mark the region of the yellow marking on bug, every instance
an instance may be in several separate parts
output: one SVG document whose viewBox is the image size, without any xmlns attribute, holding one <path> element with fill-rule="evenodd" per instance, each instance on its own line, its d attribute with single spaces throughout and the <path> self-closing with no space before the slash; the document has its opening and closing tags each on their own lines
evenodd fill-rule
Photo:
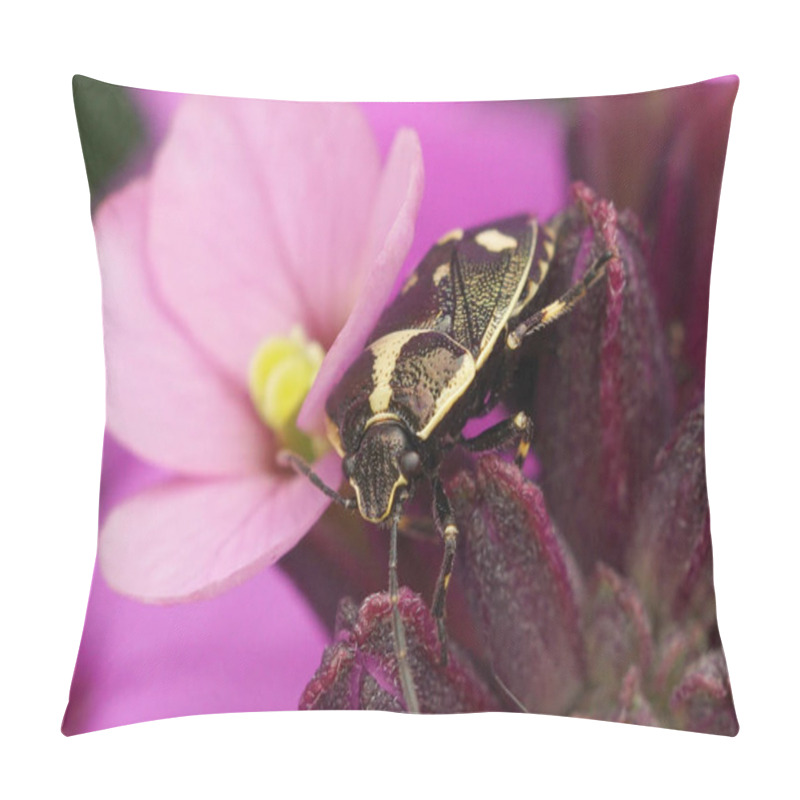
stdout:
<svg viewBox="0 0 800 800">
<path fill-rule="evenodd" d="M 392 389 L 388 382 L 383 381 L 375 387 L 370 395 L 369 401 L 371 410 L 376 413 L 388 408 L 392 394 Z"/>
<path fill-rule="evenodd" d="M 543 310 L 542 318 L 540 324 L 544 324 L 558 316 L 564 311 L 566 304 L 560 300 L 554 302 Z"/>
<path fill-rule="evenodd" d="M 387 411 L 392 395 L 391 380 L 396 362 L 403 346 L 411 339 L 421 333 L 416 330 L 402 330 L 388 334 L 372 344 L 369 349 L 373 352 L 374 358 L 372 373 L 373 389 L 369 398 L 370 408 L 374 414 Z"/>
<path fill-rule="evenodd" d="M 518 301 L 513 310 L 511 316 L 517 316 L 528 304 L 531 301 L 538 291 L 540 284 L 530 278 L 527 284 L 526 295 Z M 540 267 L 546 274 L 546 267 L 542 267 L 542 262 L 540 262 Z"/>
<path fill-rule="evenodd" d="M 511 314 L 510 317 L 516 317 L 527 307 L 537 293 L 539 289 L 546 279 L 552 261 L 555 247 L 554 241 L 550 238 L 554 236 L 552 228 L 541 228 L 545 238 L 542 243 L 542 247 L 545 251 L 546 257 L 539 259 L 537 263 L 538 271 L 538 282 L 532 278 L 529 279 L 524 297 L 518 301 Z M 519 346 L 519 341 L 514 345 L 510 345 L 512 350 Z M 511 341 L 516 341 L 515 337 L 512 336 Z"/>
<path fill-rule="evenodd" d="M 458 241 L 462 239 L 464 235 L 464 230 L 460 228 L 456 228 L 448 232 L 441 237 L 437 242 L 438 246 L 444 244 L 450 241 Z"/>
<path fill-rule="evenodd" d="M 511 350 L 515 350 L 520 346 L 521 342 L 520 338 L 515 330 L 510 333 L 506 339 L 506 343 L 507 347 Z"/>
<path fill-rule="evenodd" d="M 492 228 L 480 232 L 475 238 L 475 242 L 487 250 L 497 253 L 507 249 L 512 249 L 518 247 L 518 241 L 514 237 L 507 235 L 496 229 Z"/>
<path fill-rule="evenodd" d="M 356 482 L 352 478 L 348 479 L 350 484 L 355 492 L 360 515 L 367 521 L 376 524 L 382 522 L 388 518 L 393 507 L 393 502 L 396 491 L 399 487 L 407 485 L 407 480 L 401 473 L 393 486 L 389 497 L 386 509 L 380 517 L 371 517 L 367 515 L 363 507 L 360 491 Z"/>
<path fill-rule="evenodd" d="M 548 260 L 552 260 L 555 250 L 555 233 L 549 228 L 544 228 L 544 235 L 543 246 Z"/>
<path fill-rule="evenodd" d="M 436 286 L 440 284 L 443 279 L 449 278 L 450 274 L 450 263 L 449 261 L 437 267 L 433 274 L 433 281 Z"/>
<path fill-rule="evenodd" d="M 402 421 L 402 419 L 399 415 L 389 412 L 380 412 L 371 417 L 364 425 L 364 432 L 366 430 L 375 424 L 383 422 L 395 422 Z"/>
<path fill-rule="evenodd" d="M 528 417 L 524 412 L 519 412 L 514 418 L 514 422 L 515 426 L 521 430 L 523 430 L 527 427 L 527 423 Z"/>
<path fill-rule="evenodd" d="M 418 274 L 414 271 L 407 280 L 403 286 L 401 290 L 401 294 L 407 293 L 413 286 L 417 284 L 418 280 Z"/>
</svg>

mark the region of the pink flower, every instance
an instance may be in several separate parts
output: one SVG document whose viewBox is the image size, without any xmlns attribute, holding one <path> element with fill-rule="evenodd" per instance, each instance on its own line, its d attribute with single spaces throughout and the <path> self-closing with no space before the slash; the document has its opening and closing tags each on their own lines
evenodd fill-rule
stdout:
<svg viewBox="0 0 800 800">
<path fill-rule="evenodd" d="M 412 241 L 414 221 L 422 193 L 422 160 L 416 133 L 400 130 L 382 169 L 376 141 L 360 111 L 354 107 L 188 97 L 180 107 L 149 175 L 107 199 L 97 212 L 95 226 L 103 283 L 109 432 L 135 454 L 176 476 L 117 505 L 105 520 L 100 536 L 99 561 L 106 582 L 123 594 L 154 602 L 208 596 L 243 580 L 290 549 L 320 517 L 328 502 L 307 480 L 278 467 L 275 458 L 282 441 L 265 425 L 254 404 L 253 360 L 264 340 L 287 336 L 298 324 L 306 337 L 328 350 L 328 376 L 353 355 L 383 306 Z M 339 458 L 330 454 L 317 462 L 317 470 L 331 485 L 339 482 Z M 312 426 L 320 422 L 311 409 Z"/>
<path fill-rule="evenodd" d="M 327 636 L 294 584 L 299 584 L 325 623 L 342 596 L 339 573 L 346 573 L 358 596 L 385 588 L 388 559 L 380 532 L 365 532 L 356 516 L 349 517 L 346 531 L 327 515 L 280 563 L 294 579 L 289 582 L 279 566 L 263 570 L 248 581 L 205 602 L 166 606 L 137 603 L 110 591 L 96 571 L 64 729 L 68 734 L 179 714 L 296 708 L 302 688 L 317 665 Z M 432 242 L 450 228 L 528 210 L 547 218 L 567 201 L 567 168 L 562 146 L 564 130 L 557 117 L 538 106 L 521 103 L 407 104 L 363 106 L 372 133 L 359 133 L 357 157 L 375 162 L 373 134 L 383 161 L 388 163 L 398 129 L 411 126 L 419 135 L 426 161 L 426 189 L 416 221 L 416 234 L 403 273 L 412 268 Z M 256 170 L 254 149 L 251 164 L 233 168 L 229 162 L 246 148 L 241 138 L 228 146 L 204 121 L 197 106 L 224 108 L 229 126 L 235 124 L 234 102 L 137 91 L 135 100 L 151 124 L 157 104 L 157 124 L 149 126 L 157 147 L 152 168 L 137 190 L 148 195 L 136 206 L 128 188 L 99 207 L 95 224 L 109 227 L 106 236 L 118 259 L 124 256 L 123 233 L 132 244 L 152 224 L 156 179 L 167 181 L 166 169 L 183 179 L 214 171 L 223 185 L 205 188 L 205 202 L 241 203 Z M 183 341 L 191 328 L 157 280 L 152 230 L 129 267 L 142 273 L 144 304 L 162 325 L 137 335 L 142 324 L 127 307 L 135 298 L 112 297 L 104 284 L 109 369 L 109 402 L 145 402 L 145 385 L 161 396 L 159 417 L 173 430 L 189 427 L 185 407 L 169 409 L 171 398 L 186 403 L 186 393 L 165 388 L 180 384 L 167 364 L 156 374 L 125 369 L 112 342 L 113 330 L 134 317 L 127 348 L 135 364 L 154 352 L 162 363 L 172 340 Z M 109 522 L 136 509 L 163 483 L 170 489 L 174 472 L 183 473 L 182 484 L 198 487 L 237 479 L 199 474 L 156 456 L 115 425 L 110 407 L 103 468 L 101 560 L 107 559 Z M 209 375 L 222 374 L 221 384 L 236 388 L 244 415 L 251 415 L 244 373 L 230 376 L 192 335 L 190 350 L 199 352 Z M 188 534 L 183 542 L 173 541 L 161 557 L 166 572 L 203 567 Z M 440 551 L 435 546 L 428 559 L 402 565 L 402 581 L 417 589 L 433 584 Z M 201 251 L 198 263 L 205 263 L 204 245 L 228 217 L 222 210 L 217 226 L 198 219 L 183 235 L 188 249 Z M 213 138 L 202 153 L 196 138 L 191 145 L 196 168 L 177 170 L 172 162 L 188 145 L 192 117 L 200 127 L 199 136 Z M 384 302 L 366 292 L 366 302 L 351 313 L 350 335 L 356 321 L 367 330 Z M 129 572 L 141 575 L 158 556 L 131 548 Z M 207 547 L 211 547 L 217 521 L 196 507 L 187 522 L 204 522 Z M 312 122 L 313 109 L 287 104 L 264 104 L 295 109 L 297 133 Z M 237 577 L 208 586 L 198 575 L 195 596 L 219 592 Z M 312 486 L 301 498 L 302 508 L 327 502 Z M 174 204 L 201 200 L 194 188 L 184 188 Z M 219 244 L 235 254 L 245 247 L 234 236 Z M 312 237 L 315 223 L 308 211 L 299 219 Z M 255 421 L 267 457 L 271 436 Z M 341 478 L 336 463 L 325 475 L 335 486 Z M 188 211 L 173 207 L 170 218 L 192 219 Z M 369 536 L 369 547 L 354 547 L 353 536 Z M 343 179 L 337 185 L 345 203 L 350 187 Z M 263 561 L 243 567 L 240 577 L 256 571 Z M 233 312 L 236 317 L 253 299 L 247 295 Z M 388 265 L 386 278 L 390 283 L 399 264 Z M 259 238 L 270 234 L 266 223 L 255 230 Z M 222 537 L 216 541 L 221 555 L 229 552 Z M 108 251 L 103 264 L 105 285 L 110 264 Z M 274 275 L 278 267 L 268 263 L 263 275 Z M 314 414 L 311 396 L 303 413 Z M 187 520 L 177 520 L 173 528 L 186 527 Z M 267 460 L 262 477 L 272 476 Z M 178 107 L 175 123 L 166 119 Z M 178 598 L 174 590 L 159 597 Z M 163 329 L 170 340 L 158 340 Z"/>
</svg>

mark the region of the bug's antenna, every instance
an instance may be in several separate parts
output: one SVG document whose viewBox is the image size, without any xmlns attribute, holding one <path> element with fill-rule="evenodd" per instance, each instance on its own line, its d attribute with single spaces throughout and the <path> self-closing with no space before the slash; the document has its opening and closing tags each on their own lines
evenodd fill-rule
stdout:
<svg viewBox="0 0 800 800">
<path fill-rule="evenodd" d="M 332 500 L 338 503 L 348 510 L 353 510 L 357 508 L 357 501 L 352 498 L 346 498 L 330 487 L 316 474 L 308 464 L 295 454 L 289 451 L 283 450 L 277 456 L 279 463 L 290 465 L 296 471 L 308 478 L 310 482 Z"/>
<path fill-rule="evenodd" d="M 498 686 L 512 703 L 517 707 L 520 712 L 528 714 L 531 713 L 528 708 L 524 705 L 500 677 L 495 670 L 493 665 L 490 663 L 491 673 L 492 677 Z"/>
<path fill-rule="evenodd" d="M 392 609 L 392 626 L 398 672 L 402 690 L 408 713 L 420 714 L 419 702 L 408 659 L 408 652 L 404 625 L 399 610 L 399 592 L 397 572 L 397 535 L 399 519 L 399 512 L 393 513 L 391 528 L 389 568 L 389 592 Z"/>
</svg>

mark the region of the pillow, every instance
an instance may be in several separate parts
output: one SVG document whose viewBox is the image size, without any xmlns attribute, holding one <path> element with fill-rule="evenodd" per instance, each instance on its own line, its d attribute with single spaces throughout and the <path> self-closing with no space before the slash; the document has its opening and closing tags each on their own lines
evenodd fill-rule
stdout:
<svg viewBox="0 0 800 800">
<path fill-rule="evenodd" d="M 313 104 L 181 95 L 129 89 L 75 76 L 74 99 L 89 183 L 102 282 L 107 391 L 97 563 L 63 731 L 68 735 L 151 719 L 227 711 L 350 708 L 441 713 L 487 710 L 556 714 L 732 735 L 739 729 L 716 619 L 705 473 L 703 396 L 711 255 L 736 77 L 636 95 L 550 101 L 401 104 Z"/>
</svg>

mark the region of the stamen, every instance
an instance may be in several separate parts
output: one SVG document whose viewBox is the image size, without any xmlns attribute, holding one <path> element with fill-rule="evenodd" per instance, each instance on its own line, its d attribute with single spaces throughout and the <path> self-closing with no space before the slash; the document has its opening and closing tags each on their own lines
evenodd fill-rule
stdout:
<svg viewBox="0 0 800 800">
<path fill-rule="evenodd" d="M 316 376 L 325 354 L 319 343 L 308 340 L 302 328 L 297 326 L 286 336 L 273 336 L 263 341 L 256 350 L 250 364 L 248 385 L 252 401 L 259 415 L 268 427 L 276 433 L 282 447 L 290 449 L 309 461 L 316 460 L 328 447 L 323 437 L 311 436 L 299 430 L 296 425 L 297 416 Z"/>
</svg>

